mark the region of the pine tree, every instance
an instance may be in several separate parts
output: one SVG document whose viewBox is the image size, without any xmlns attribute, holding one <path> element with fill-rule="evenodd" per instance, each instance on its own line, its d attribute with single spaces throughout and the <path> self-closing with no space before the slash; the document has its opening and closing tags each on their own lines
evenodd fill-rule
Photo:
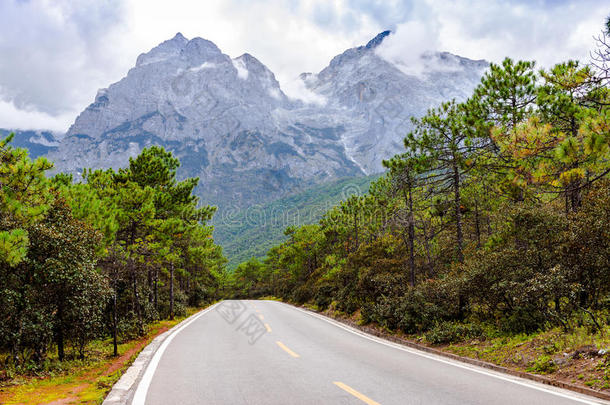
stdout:
<svg viewBox="0 0 610 405">
<path fill-rule="evenodd" d="M 480 84 L 475 90 L 472 97 L 462 106 L 468 131 L 468 141 L 477 152 L 473 156 L 473 163 L 477 166 L 479 173 L 478 178 L 494 176 L 490 183 L 495 185 L 495 191 L 508 197 L 513 201 L 522 201 L 525 197 L 525 191 L 523 185 L 512 181 L 506 176 L 508 168 L 515 163 L 510 156 L 506 156 L 501 149 L 500 144 L 506 144 L 507 140 L 518 126 L 528 118 L 534 108 L 537 95 L 536 84 L 536 76 L 534 71 L 535 63 L 527 61 L 514 62 L 509 58 L 505 58 L 501 65 L 492 63 L 482 79 Z M 472 175 L 477 178 L 476 173 Z"/>
<path fill-rule="evenodd" d="M 5 139 L 0 141 L 0 263 L 4 262 L 10 266 L 14 266 L 22 261 L 26 255 L 29 242 L 28 234 L 25 227 L 41 220 L 44 216 L 53 198 L 48 191 L 48 183 L 44 173 L 51 168 L 52 164 L 44 158 L 39 158 L 32 162 L 25 149 L 14 149 L 9 145 L 15 134 L 11 134 Z"/>
<path fill-rule="evenodd" d="M 463 251 L 464 243 L 462 217 L 462 190 L 465 176 L 472 168 L 471 160 L 475 150 L 468 140 L 468 133 L 467 126 L 459 105 L 453 102 L 443 103 L 439 108 L 429 110 L 426 116 L 419 119 L 414 119 L 415 130 L 406 137 L 404 141 L 408 153 L 417 157 L 417 166 L 423 173 L 423 182 L 433 195 L 442 197 L 451 195 L 455 225 L 456 253 L 456 258 L 459 263 L 463 260 Z"/>
<path fill-rule="evenodd" d="M 416 158 L 406 153 L 401 155 L 397 155 L 391 159 L 382 161 L 384 166 L 389 169 L 389 176 L 393 186 L 397 193 L 403 197 L 406 214 L 405 222 L 406 224 L 406 232 L 400 232 L 408 253 L 408 266 L 410 277 L 410 283 L 413 288 L 416 282 L 415 253 L 415 225 L 414 198 L 415 188 L 418 187 L 418 171 L 422 170 L 418 166 Z"/>
</svg>

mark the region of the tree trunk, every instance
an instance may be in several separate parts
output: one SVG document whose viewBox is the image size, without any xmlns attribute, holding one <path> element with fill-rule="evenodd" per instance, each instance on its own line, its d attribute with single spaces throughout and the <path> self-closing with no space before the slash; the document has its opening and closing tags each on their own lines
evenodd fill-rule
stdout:
<svg viewBox="0 0 610 405">
<path fill-rule="evenodd" d="M 456 218 L 457 259 L 459 263 L 463 263 L 463 235 L 462 226 L 461 205 L 460 180 L 459 171 L 454 156 L 453 171 L 454 195 L 454 206 Z M 462 321 L 464 318 L 465 299 L 461 291 L 458 293 L 458 318 Z"/>
<path fill-rule="evenodd" d="M 133 308 L 136 313 L 137 317 L 138 325 L 138 331 L 141 336 L 144 332 L 143 327 L 143 323 L 142 314 L 139 301 L 139 295 L 137 286 L 137 282 L 136 271 L 134 262 L 133 258 L 129 258 L 130 274 L 132 278 L 133 296 Z M 133 220 L 131 224 L 130 241 L 130 246 L 133 246 L 135 244 L 136 230 L 136 224 Z"/>
<path fill-rule="evenodd" d="M 154 284 L 154 305 L 155 311 L 158 311 L 158 269 L 159 268 L 155 267 Z"/>
<path fill-rule="evenodd" d="M 57 322 L 56 331 L 56 341 L 58 357 L 59 360 L 62 361 L 65 359 L 64 336 L 63 331 L 63 309 L 61 305 L 58 309 L 56 318 Z"/>
<path fill-rule="evenodd" d="M 358 226 L 357 215 L 357 210 L 354 210 L 354 223 L 355 241 L 355 245 L 356 249 L 354 250 L 358 250 L 359 244 Z"/>
<path fill-rule="evenodd" d="M 152 304 L 153 300 L 153 283 L 152 270 L 149 265 L 148 268 L 147 274 L 148 292 L 148 300 L 149 304 Z"/>
<path fill-rule="evenodd" d="M 424 246 L 426 253 L 427 264 L 430 277 L 434 277 L 435 274 L 434 270 L 434 266 L 432 260 L 429 243 L 429 237 L 427 233 L 426 222 L 425 218 L 422 220 L 423 232 L 424 242 Z"/>
<path fill-rule="evenodd" d="M 59 329 L 57 336 L 57 340 L 58 360 L 63 361 L 65 357 L 64 341 L 62 328 Z"/>
<path fill-rule="evenodd" d="M 453 169 L 453 175 L 454 197 L 454 207 L 456 219 L 456 237 L 457 259 L 459 263 L 463 263 L 463 235 L 462 226 L 461 203 L 461 197 L 459 169 L 458 168 L 454 158 Z"/>
<path fill-rule="evenodd" d="M 117 297 L 116 286 L 115 289 L 113 296 L 113 328 L 112 332 L 113 344 L 113 354 L 115 357 L 118 356 L 118 349 L 117 328 Z"/>
<path fill-rule="evenodd" d="M 575 179 L 577 180 L 572 181 L 568 187 L 570 188 L 570 198 L 571 208 L 572 212 L 575 212 L 581 207 L 582 203 L 581 183 L 579 179 Z M 578 135 L 578 126 L 576 120 L 576 118 L 572 115 L 570 124 L 571 128 L 571 133 L 574 138 Z M 578 167 L 578 165 L 574 163 L 573 168 Z"/>
<path fill-rule="evenodd" d="M 174 267 L 173 263 L 170 263 L 170 319 L 173 320 L 174 318 Z"/>
<path fill-rule="evenodd" d="M 403 190 L 406 205 L 408 208 L 407 228 L 408 227 L 407 231 L 408 239 L 407 237 L 408 260 L 408 264 L 410 276 L 410 283 L 413 288 L 416 282 L 415 275 L 415 263 L 414 246 L 415 232 L 414 221 L 413 204 L 411 186 L 409 185 L 407 190 Z"/>
<path fill-rule="evenodd" d="M 137 284 L 137 279 L 136 275 L 135 266 L 132 259 L 130 259 L 131 265 L 132 285 L 133 289 L 134 307 L 137 317 L 138 325 L 138 331 L 141 336 L 144 332 L 143 324 L 143 320 L 141 308 L 139 300 L 139 294 Z"/>
<path fill-rule="evenodd" d="M 477 198 L 475 198 L 475 229 L 477 241 L 477 248 L 481 248 L 481 237 L 480 222 L 480 218 L 478 202 Z"/>
</svg>

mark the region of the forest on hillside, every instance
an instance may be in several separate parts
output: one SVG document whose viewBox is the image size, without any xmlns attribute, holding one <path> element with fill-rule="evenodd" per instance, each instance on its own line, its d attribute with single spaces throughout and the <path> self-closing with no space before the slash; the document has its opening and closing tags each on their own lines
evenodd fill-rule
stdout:
<svg viewBox="0 0 610 405">
<path fill-rule="evenodd" d="M 261 258 L 265 256 L 268 249 L 286 240 L 285 228 L 289 226 L 296 226 L 318 222 L 327 210 L 342 200 L 354 194 L 360 195 L 367 191 L 370 183 L 380 175 L 370 175 L 363 177 L 342 179 L 313 186 L 268 203 L 251 205 L 246 209 L 226 207 L 216 214 L 211 223 L 215 226 L 214 233 L 215 240 L 221 245 L 228 260 L 227 268 L 230 273 L 240 263 L 252 258 Z"/>
<path fill-rule="evenodd" d="M 31 161 L 25 149 L 12 148 L 10 136 L 0 142 L 0 359 L 6 376 L 48 370 L 51 355 L 58 360 L 84 358 L 87 354 L 87 344 L 93 340 L 106 340 L 113 348 L 115 357 L 121 342 L 143 335 L 151 322 L 185 314 L 186 306 L 198 307 L 217 298 L 226 260 L 212 238 L 212 227 L 206 224 L 215 212 L 215 207 L 201 206 L 193 191 L 198 182 L 198 178 L 175 179 L 179 161 L 161 147 L 146 148 L 136 157 L 129 160 L 127 167 L 117 170 L 84 170 L 82 182 L 73 182 L 72 177 L 64 174 L 45 176 L 53 165 L 43 157 Z"/>
<path fill-rule="evenodd" d="M 318 224 L 290 227 L 285 232 L 289 240 L 270 249 L 264 261 L 253 259 L 238 266 L 230 280 L 233 297 L 277 297 L 291 302 L 358 315 L 360 323 L 373 323 L 389 330 L 424 335 L 430 343 L 441 343 L 496 334 L 528 333 L 558 326 L 566 331 L 584 326 L 594 334 L 610 323 L 610 94 L 607 83 L 610 78 L 610 20 L 597 41 L 591 64 L 568 61 L 539 71 L 534 62 L 505 59 L 501 64 L 492 64 L 469 99 L 462 103 L 447 101 L 413 122 L 415 129 L 404 138 L 404 152 L 384 161 L 387 173 L 371 185 L 367 195 L 351 197 L 329 210 Z"/>
</svg>

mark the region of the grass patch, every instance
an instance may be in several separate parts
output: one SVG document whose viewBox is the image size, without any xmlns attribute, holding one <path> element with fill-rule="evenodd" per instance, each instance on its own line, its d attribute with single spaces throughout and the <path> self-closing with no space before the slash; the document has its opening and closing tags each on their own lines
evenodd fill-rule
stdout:
<svg viewBox="0 0 610 405">
<path fill-rule="evenodd" d="M 273 296 L 266 296 L 258 298 L 258 300 L 262 300 L 273 301 L 283 302 L 284 301 L 280 298 Z"/>
<path fill-rule="evenodd" d="M 522 334 L 511 336 L 486 337 L 474 339 L 469 339 L 455 343 L 438 347 L 442 350 L 466 357 L 477 359 L 512 369 L 546 375 L 551 378 L 589 387 L 600 390 L 610 390 L 610 354 L 603 351 L 610 349 L 610 326 L 606 325 L 603 331 L 595 333 L 585 327 L 576 328 L 572 331 L 567 333 L 558 328 L 531 334 Z"/>
</svg>

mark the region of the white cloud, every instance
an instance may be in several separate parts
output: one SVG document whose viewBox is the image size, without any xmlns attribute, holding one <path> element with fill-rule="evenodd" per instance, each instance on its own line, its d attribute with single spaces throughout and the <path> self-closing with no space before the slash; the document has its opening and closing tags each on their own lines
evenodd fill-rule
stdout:
<svg viewBox="0 0 610 405">
<path fill-rule="evenodd" d="M 497 62 L 508 56 L 514 59 L 535 60 L 540 67 L 549 67 L 556 63 L 570 59 L 586 61 L 594 44 L 593 37 L 600 32 L 603 22 L 609 11 L 602 5 L 592 0 L 579 2 L 565 1 L 558 3 L 533 2 L 511 3 L 499 0 L 459 0 L 444 2 L 425 0 L 426 7 L 418 7 L 406 22 L 398 24 L 394 34 L 386 39 L 378 49 L 378 54 L 393 63 L 406 74 L 420 75 L 431 69 L 452 69 L 451 65 L 441 64 L 431 55 L 431 51 L 447 51 L 460 56 Z"/>
<path fill-rule="evenodd" d="M 282 91 L 290 98 L 294 100 L 300 100 L 307 104 L 314 104 L 322 106 L 326 105 L 327 101 L 326 98 L 320 95 L 313 92 L 307 88 L 304 81 L 299 78 L 294 78 L 296 79 L 288 80 L 281 84 Z"/>
<path fill-rule="evenodd" d="M 425 58 L 438 49 L 439 42 L 438 33 L 435 29 L 436 25 L 429 22 L 417 21 L 410 21 L 403 24 L 399 25 L 395 33 L 385 38 L 376 50 L 377 54 L 392 63 L 407 75 L 421 76 L 427 71 L 431 64 L 430 57 Z"/>
<path fill-rule="evenodd" d="M 20 129 L 27 130 L 31 129 L 36 130 L 49 130 L 54 132 L 63 133 L 74 120 L 75 116 L 73 112 L 68 112 L 57 115 L 51 115 L 47 113 L 41 112 L 31 108 L 17 108 L 12 102 L 0 100 L 0 128 L 15 130 Z"/>
<path fill-rule="evenodd" d="M 33 125 L 27 117 L 38 116 L 35 122 L 44 123 L 49 122 L 49 127 L 66 129 L 78 112 L 92 100 L 97 88 L 104 87 L 111 81 L 117 80 L 126 73 L 117 63 L 126 43 L 117 39 L 123 31 L 123 10 L 120 0 L 110 0 L 102 2 L 87 0 L 2 0 L 0 4 L 0 24 L 2 31 L 0 38 L 0 98 L 4 104 L 3 112 L 0 116 L 0 128 L 16 122 L 22 127 Z M 22 112 L 13 116 L 6 115 L 13 109 L 9 105 Z M 66 115 L 73 117 L 68 121 L 64 120 Z M 16 117 L 23 117 L 24 121 L 18 121 Z"/>
<path fill-rule="evenodd" d="M 539 66 L 549 67 L 556 63 L 570 59 L 588 60 L 589 50 L 594 47 L 593 37 L 601 31 L 605 18 L 610 11 L 605 3 L 593 0 L 545 2 L 541 1 L 512 4 L 501 0 L 488 1 L 484 0 L 460 0 L 440 3 L 432 0 L 427 0 L 431 12 L 436 16 L 440 28 L 438 37 L 440 50 L 446 50 L 461 56 L 498 62 L 507 56 L 517 59 L 536 60 Z"/>
<path fill-rule="evenodd" d="M 231 60 L 233 65 L 237 70 L 238 77 L 243 80 L 247 80 L 249 73 L 249 72 L 243 60 L 241 59 L 236 58 Z"/>
<path fill-rule="evenodd" d="M 283 89 L 292 97 L 319 103 L 325 102 L 314 97 L 296 77 L 302 72 L 318 72 L 336 55 L 351 47 L 364 44 L 382 30 L 392 29 L 397 33 L 379 50 L 406 72 L 422 73 L 422 56 L 429 50 L 447 51 L 466 57 L 499 61 L 505 56 L 521 59 L 535 59 L 545 66 L 570 58 L 585 59 L 594 44 L 592 37 L 601 30 L 604 18 L 608 13 L 607 6 L 596 0 L 530 1 L 510 2 L 499 0 L 395 0 L 381 1 L 359 0 L 205 0 L 182 0 L 177 3 L 141 0 L 0 0 L 0 101 L 0 127 L 40 125 L 66 130 L 77 114 L 93 100 L 96 90 L 120 79 L 133 66 L 138 55 L 181 32 L 188 38 L 200 36 L 216 43 L 223 52 L 235 56 L 248 52 L 265 64 L 274 72 Z"/>
<path fill-rule="evenodd" d="M 198 66 L 187 69 L 191 72 L 196 72 L 207 69 L 212 69 L 216 67 L 217 65 L 213 63 L 209 62 L 204 62 L 204 63 Z"/>
</svg>

